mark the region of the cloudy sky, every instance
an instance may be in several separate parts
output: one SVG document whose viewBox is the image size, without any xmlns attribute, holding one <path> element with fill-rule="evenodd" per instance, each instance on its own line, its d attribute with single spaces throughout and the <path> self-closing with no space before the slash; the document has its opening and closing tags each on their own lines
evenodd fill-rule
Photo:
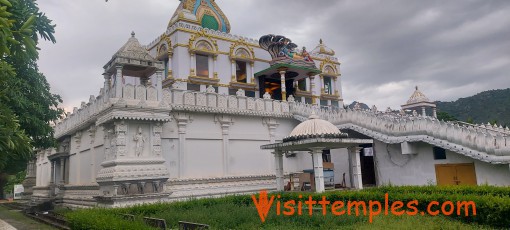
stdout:
<svg viewBox="0 0 510 230">
<path fill-rule="evenodd" d="M 327 46 L 335 50 L 341 62 L 342 79 L 345 102 L 361 101 L 371 105 L 376 104 L 380 110 L 390 106 L 396 109 L 407 100 L 416 85 L 432 100 L 451 101 L 487 90 L 510 87 L 510 1 L 471 0 L 457 1 L 445 1 L 337 0 L 216 0 L 229 19 L 232 27 L 231 33 L 254 38 L 270 33 L 281 34 L 291 38 L 297 45 L 314 48 L 321 37 Z M 56 44 L 42 42 L 39 66 L 51 84 L 53 92 L 61 95 L 64 100 L 63 106 L 68 109 L 79 105 L 81 101 L 87 101 L 90 95 L 97 95 L 103 83 L 102 67 L 129 38 L 131 31 L 135 31 L 139 40 L 145 45 L 165 31 L 168 22 L 178 4 L 179 0 L 111 0 L 107 3 L 103 0 L 38 0 L 39 6 L 56 24 Z"/>
</svg>

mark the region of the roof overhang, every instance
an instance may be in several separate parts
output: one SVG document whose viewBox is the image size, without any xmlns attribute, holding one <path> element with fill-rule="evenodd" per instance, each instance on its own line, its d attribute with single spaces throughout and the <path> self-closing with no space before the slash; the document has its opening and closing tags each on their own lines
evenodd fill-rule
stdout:
<svg viewBox="0 0 510 230">
<path fill-rule="evenodd" d="M 430 102 L 419 102 L 415 103 L 407 104 L 401 106 L 403 110 L 404 109 L 408 109 L 422 107 L 431 107 L 436 108 L 436 105 L 434 103 Z"/>
<path fill-rule="evenodd" d="M 276 64 L 272 65 L 268 68 L 263 70 L 256 73 L 255 72 L 255 76 L 263 76 L 261 75 L 271 76 L 275 74 L 276 78 L 279 79 L 280 77 L 279 71 L 283 70 L 287 72 L 286 74 L 286 78 L 294 78 L 295 80 L 299 80 L 305 78 L 309 76 L 314 76 L 319 74 L 322 72 L 318 69 L 313 68 L 309 68 L 297 65 L 280 63 L 281 64 Z"/>
<path fill-rule="evenodd" d="M 371 139 L 344 138 L 324 138 L 320 137 L 318 138 L 312 138 L 286 142 L 278 143 L 263 145 L 260 148 L 263 150 L 269 150 L 294 151 L 306 151 L 312 148 L 337 149 L 340 148 L 345 148 L 355 146 L 362 144 L 373 144 L 373 140 Z"/>
</svg>

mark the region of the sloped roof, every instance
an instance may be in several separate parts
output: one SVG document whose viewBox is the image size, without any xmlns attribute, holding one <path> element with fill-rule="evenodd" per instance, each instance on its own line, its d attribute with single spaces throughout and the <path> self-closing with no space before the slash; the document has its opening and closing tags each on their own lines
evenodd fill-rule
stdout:
<svg viewBox="0 0 510 230">
<path fill-rule="evenodd" d="M 424 95 L 418 88 L 416 85 L 414 93 L 411 96 L 407 102 L 407 104 L 413 104 L 423 102 L 430 102 L 429 98 Z"/>
<path fill-rule="evenodd" d="M 133 33 L 132 31 L 131 36 L 127 42 L 115 53 L 114 57 L 120 57 L 132 59 L 138 59 L 144 61 L 149 61 L 153 62 L 157 60 L 156 59 L 150 55 L 148 51 L 141 45 L 136 37 L 134 31 Z"/>
</svg>

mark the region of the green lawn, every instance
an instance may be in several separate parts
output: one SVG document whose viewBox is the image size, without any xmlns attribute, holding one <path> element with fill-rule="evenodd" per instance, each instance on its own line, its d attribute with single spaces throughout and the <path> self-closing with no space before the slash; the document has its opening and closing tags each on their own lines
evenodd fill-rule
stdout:
<svg viewBox="0 0 510 230">
<path fill-rule="evenodd" d="M 21 211 L 12 210 L 8 210 L 8 209 L 0 205 L 0 218 L 19 230 L 27 229 L 34 230 L 52 230 L 56 228 L 54 228 L 36 221 L 30 218 L 25 216 Z"/>
</svg>

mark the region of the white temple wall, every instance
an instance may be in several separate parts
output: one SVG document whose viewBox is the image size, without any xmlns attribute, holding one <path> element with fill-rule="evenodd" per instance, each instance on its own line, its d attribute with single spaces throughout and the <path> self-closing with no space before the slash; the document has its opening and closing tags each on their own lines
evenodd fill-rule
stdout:
<svg viewBox="0 0 510 230">
<path fill-rule="evenodd" d="M 81 156 L 77 154 L 72 154 L 74 155 L 70 155 L 69 160 L 69 169 L 70 167 L 69 176 L 69 184 L 73 184 L 76 185 L 80 184 L 80 172 L 81 164 L 83 164 L 79 157 Z"/>
<path fill-rule="evenodd" d="M 395 185 L 419 185 L 436 184 L 435 164 L 448 164 L 471 163 L 475 163 L 475 170 L 478 184 L 500 185 L 510 185 L 510 171 L 507 165 L 496 165 L 483 162 L 446 150 L 446 159 L 442 160 L 434 160 L 433 151 L 433 146 L 423 143 L 418 143 L 418 154 L 410 155 L 401 155 L 400 144 L 388 146 L 389 154 L 386 148 L 386 144 L 374 139 L 375 164 L 377 181 L 378 185 L 390 184 Z"/>
<path fill-rule="evenodd" d="M 77 154 L 79 159 L 80 159 L 80 165 L 78 170 L 79 176 L 77 183 L 78 184 L 89 184 L 93 181 L 95 181 L 95 177 L 93 177 L 91 169 L 92 158 L 92 154 L 90 150 L 86 150 Z"/>
<path fill-rule="evenodd" d="M 94 155 L 92 156 L 95 162 L 94 163 L 90 169 L 91 169 L 92 173 L 92 179 L 94 179 L 90 182 L 93 184 L 95 184 L 97 175 L 99 171 L 103 168 L 101 165 L 105 158 L 105 149 L 104 145 L 99 145 L 101 146 L 96 146 L 94 149 Z"/>
<path fill-rule="evenodd" d="M 55 154 L 55 150 L 42 150 L 37 156 L 37 167 L 36 182 L 36 186 L 48 186 L 50 182 L 51 178 L 51 164 L 48 159 L 47 156 L 48 156 L 50 152 Z"/>
<path fill-rule="evenodd" d="M 268 151 L 259 150 L 261 145 L 270 143 L 270 134 L 267 122 L 274 122 L 278 124 L 274 130 L 274 137 L 277 141 L 288 135 L 298 122 L 292 119 L 274 119 L 269 121 L 262 117 L 228 116 L 232 122 L 228 129 L 228 174 L 223 173 L 223 132 L 221 124 L 215 114 L 191 113 L 191 122 L 186 125 L 185 153 L 183 163 L 184 168 L 180 179 L 187 179 L 210 178 L 230 176 L 240 176 L 269 175 L 274 174 L 274 159 L 272 154 Z M 176 119 L 165 124 L 162 138 L 163 152 L 171 178 L 176 178 L 179 173 L 179 143 Z M 311 157 L 306 154 L 298 154 L 298 157 L 286 158 L 285 162 L 288 172 L 300 171 L 307 167 L 311 168 Z"/>
<path fill-rule="evenodd" d="M 242 140 L 231 140 L 230 145 L 229 170 L 229 174 L 233 176 L 267 175 L 275 174 L 275 169 L 270 167 L 274 159 L 273 155 L 268 151 L 261 150 L 259 146 L 269 143 L 265 140 L 251 140 L 246 139 Z"/>
<path fill-rule="evenodd" d="M 353 187 L 351 186 L 350 175 L 350 166 L 349 161 L 348 150 L 347 148 L 343 148 L 341 149 L 334 149 L 330 150 L 331 156 L 331 160 L 334 165 L 334 178 L 335 184 L 341 184 L 343 179 L 343 173 L 345 173 L 345 182 L 347 187 Z"/>
<path fill-rule="evenodd" d="M 222 176 L 222 144 L 220 140 L 208 139 L 186 139 L 186 153 L 183 160 L 185 165 L 185 169 L 183 173 L 183 178 L 216 178 Z"/>
<path fill-rule="evenodd" d="M 190 65 L 190 55 L 188 49 L 189 48 L 178 46 L 174 48 L 174 51 L 172 59 L 172 68 L 173 77 L 177 79 L 186 79 L 189 77 L 190 73 L 191 66 Z M 186 89 L 186 84 L 182 84 L 184 85 L 184 89 Z"/>
<path fill-rule="evenodd" d="M 162 153 L 165 160 L 165 166 L 166 166 L 168 170 L 170 175 L 170 179 L 177 179 L 179 174 L 178 169 L 178 146 L 179 144 L 178 139 L 174 138 L 166 138 L 168 139 L 162 138 Z"/>
</svg>

